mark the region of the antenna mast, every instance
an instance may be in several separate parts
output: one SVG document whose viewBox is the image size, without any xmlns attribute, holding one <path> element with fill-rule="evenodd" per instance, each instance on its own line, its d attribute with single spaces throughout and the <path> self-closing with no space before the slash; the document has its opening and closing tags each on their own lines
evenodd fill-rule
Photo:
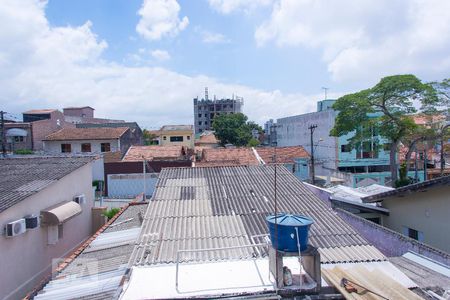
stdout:
<svg viewBox="0 0 450 300">
<path fill-rule="evenodd" d="M 327 91 L 330 89 L 327 87 L 322 87 L 322 88 L 324 91 L 325 98 L 323 99 L 326 100 L 327 98 Z"/>
</svg>

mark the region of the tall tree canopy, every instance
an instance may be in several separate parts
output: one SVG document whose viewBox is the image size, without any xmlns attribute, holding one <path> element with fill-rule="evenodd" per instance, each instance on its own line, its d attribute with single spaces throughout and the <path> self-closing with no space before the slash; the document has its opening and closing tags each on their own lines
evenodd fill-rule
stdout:
<svg viewBox="0 0 450 300">
<path fill-rule="evenodd" d="M 346 95 L 338 99 L 332 107 L 339 112 L 333 129 L 331 130 L 330 135 L 335 136 L 342 136 L 355 131 L 355 136 L 350 140 L 350 144 L 354 146 L 368 138 L 367 132 L 376 132 L 383 138 L 387 139 L 390 144 L 390 163 L 391 177 L 394 184 L 397 179 L 397 173 L 398 167 L 396 159 L 396 155 L 399 144 L 403 137 L 413 134 L 417 127 L 410 115 L 417 112 L 415 104 L 420 103 L 424 112 L 430 110 L 438 100 L 435 90 L 432 85 L 423 83 L 413 75 L 397 75 L 382 78 L 378 84 L 371 88 L 352 94 Z"/>
<path fill-rule="evenodd" d="M 262 128 L 254 122 L 248 121 L 247 116 L 241 113 L 235 114 L 223 114 L 216 116 L 213 120 L 212 126 L 215 132 L 215 135 L 220 142 L 221 145 L 232 144 L 236 146 L 245 146 L 249 144 L 254 145 L 256 141 L 252 137 L 252 130 L 256 130 L 260 133 L 262 133 Z"/>
</svg>

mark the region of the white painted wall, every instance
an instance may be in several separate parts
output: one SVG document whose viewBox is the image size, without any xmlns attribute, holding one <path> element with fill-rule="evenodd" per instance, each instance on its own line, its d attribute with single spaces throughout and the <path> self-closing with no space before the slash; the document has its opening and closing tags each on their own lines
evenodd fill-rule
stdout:
<svg viewBox="0 0 450 300">
<path fill-rule="evenodd" d="M 61 153 L 61 144 L 71 144 L 72 153 L 81 153 L 81 144 L 86 143 L 91 143 L 91 153 L 101 153 L 101 143 L 110 143 L 111 152 L 120 151 L 119 141 L 116 139 L 114 140 L 88 140 L 66 141 L 44 141 L 44 151 L 48 153 Z"/>
<path fill-rule="evenodd" d="M 387 198 L 383 203 L 383 207 L 387 208 L 390 212 L 390 216 L 383 216 L 384 226 L 403 234 L 403 226 L 408 227 L 423 232 L 423 242 L 446 252 L 450 254 L 450 185 L 434 188 L 430 188 L 423 192 L 414 192 L 403 197 L 396 196 Z"/>
<path fill-rule="evenodd" d="M 329 136 L 329 132 L 333 128 L 337 112 L 330 110 L 317 112 L 277 119 L 277 124 L 276 128 L 277 136 L 277 146 L 303 146 L 309 154 L 311 151 L 310 130 L 307 128 L 311 125 L 317 124 L 313 137 L 314 151 L 317 165 L 323 165 L 328 168 L 334 169 L 338 167 L 336 166 L 337 144 L 337 138 Z M 316 167 L 316 174 L 321 175 L 328 175 L 326 174 L 320 174 L 320 168 Z"/>
<path fill-rule="evenodd" d="M 40 211 L 58 203 L 72 200 L 74 196 L 81 194 L 86 195 L 86 202 L 82 207 L 83 212 L 64 223 L 63 236 L 56 245 L 47 245 L 47 227 L 39 227 L 27 230 L 24 234 L 11 238 L 7 238 L 2 234 L 0 238 L 0 299 L 18 299 L 24 296 L 43 279 L 45 275 L 49 275 L 52 259 L 66 256 L 69 252 L 91 235 L 91 209 L 94 204 L 92 188 L 92 164 L 88 163 L 65 177 L 8 209 L 0 214 L 0 226 L 4 227 L 9 222 L 22 218 L 29 213 L 39 215 Z"/>
</svg>

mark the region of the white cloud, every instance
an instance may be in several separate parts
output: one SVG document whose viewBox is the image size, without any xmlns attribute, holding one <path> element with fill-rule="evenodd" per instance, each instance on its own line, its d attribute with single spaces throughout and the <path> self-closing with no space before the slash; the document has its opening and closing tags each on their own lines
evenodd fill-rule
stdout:
<svg viewBox="0 0 450 300">
<path fill-rule="evenodd" d="M 225 84 L 206 76 L 186 76 L 163 68 L 143 66 L 131 67 L 102 59 L 102 52 L 107 46 L 106 42 L 99 39 L 92 31 L 90 21 L 79 27 L 51 27 L 45 18 L 44 7 L 36 0 L 18 1 L 0 1 L 0 18 L 2 22 L 0 29 L 0 59 L 0 102 L 4 110 L 17 115 L 26 110 L 34 108 L 56 108 L 61 109 L 66 106 L 89 105 L 96 108 L 96 116 L 137 121 L 142 127 L 152 127 L 172 123 L 193 123 L 192 97 L 202 96 L 203 87 L 208 86 L 211 94 L 215 94 L 219 97 L 230 97 L 233 93 L 245 98 L 244 112 L 252 119 L 261 123 L 267 119 L 296 114 L 313 110 L 319 95 L 310 97 L 299 94 L 284 94 L 279 91 L 264 91 L 241 85 Z M 140 56 L 149 55 L 149 51 L 143 48 L 135 53 Z"/>
<path fill-rule="evenodd" d="M 165 36 L 174 36 L 187 27 L 189 23 L 189 19 L 185 15 L 181 20 L 179 17 L 180 6 L 176 0 L 145 0 L 138 12 L 141 17 L 136 27 L 136 30 L 140 35 L 149 40 L 158 40 Z"/>
<path fill-rule="evenodd" d="M 160 61 L 165 61 L 170 59 L 171 58 L 170 54 L 166 51 L 164 50 L 160 50 L 159 49 L 151 51 L 151 56 L 157 60 Z"/>
<path fill-rule="evenodd" d="M 450 1 L 444 0 L 421 1 L 417 0 L 403 0 L 393 1 L 389 0 L 369 1 L 353 0 L 337 1 L 315 0 L 278 0 L 273 9 L 270 19 L 259 26 L 254 34 L 257 45 L 262 46 L 272 42 L 281 47 L 288 46 L 298 46 L 321 50 L 324 61 L 336 81 L 375 81 L 381 77 L 390 74 L 412 72 L 425 77 L 434 79 L 448 75 L 450 65 Z"/>
<path fill-rule="evenodd" d="M 242 11 L 248 13 L 255 9 L 265 6 L 270 5 L 274 0 L 208 0 L 210 6 L 217 11 L 223 14 L 227 14 L 231 13 L 235 11 Z"/>
<path fill-rule="evenodd" d="M 223 35 L 224 34 L 209 31 L 205 30 L 201 30 L 200 32 L 202 37 L 202 41 L 205 43 L 214 44 L 218 44 L 229 43 L 232 41 Z"/>
</svg>

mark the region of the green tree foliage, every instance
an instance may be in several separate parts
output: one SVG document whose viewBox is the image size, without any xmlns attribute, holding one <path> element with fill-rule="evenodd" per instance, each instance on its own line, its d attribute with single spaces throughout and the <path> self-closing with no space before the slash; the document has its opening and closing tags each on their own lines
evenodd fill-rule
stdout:
<svg viewBox="0 0 450 300">
<path fill-rule="evenodd" d="M 108 220 L 112 219 L 120 210 L 120 208 L 112 208 L 110 209 L 106 211 L 105 211 L 103 215 L 107 217 Z"/>
<path fill-rule="evenodd" d="M 153 143 L 153 141 L 157 136 L 149 131 L 150 130 L 144 129 L 143 132 L 144 145 L 152 145 Z"/>
<path fill-rule="evenodd" d="M 262 133 L 262 128 L 254 122 L 248 121 L 247 116 L 241 113 L 235 114 L 223 114 L 216 116 L 213 120 L 212 126 L 215 132 L 215 135 L 220 142 L 221 145 L 232 144 L 236 146 L 247 146 L 252 139 L 252 130 L 256 129 L 260 133 Z M 252 142 L 253 145 L 256 142 Z"/>
<path fill-rule="evenodd" d="M 352 94 L 346 95 L 338 99 L 332 107 L 339 112 L 333 129 L 331 130 L 330 135 L 335 136 L 342 136 L 352 132 L 356 132 L 355 136 L 351 139 L 350 144 L 353 145 L 366 139 L 368 131 L 375 131 L 383 138 L 387 139 L 390 144 L 390 167 L 392 180 L 394 184 L 398 178 L 397 173 L 398 168 L 396 160 L 396 155 L 400 141 L 406 136 L 411 135 L 417 130 L 417 126 L 411 116 L 411 114 L 418 112 L 414 104 L 418 102 L 422 104 L 422 112 L 432 111 L 431 109 L 438 100 L 435 90 L 432 85 L 422 83 L 420 80 L 413 75 L 397 75 L 382 78 L 378 84 L 371 88 Z"/>
</svg>

